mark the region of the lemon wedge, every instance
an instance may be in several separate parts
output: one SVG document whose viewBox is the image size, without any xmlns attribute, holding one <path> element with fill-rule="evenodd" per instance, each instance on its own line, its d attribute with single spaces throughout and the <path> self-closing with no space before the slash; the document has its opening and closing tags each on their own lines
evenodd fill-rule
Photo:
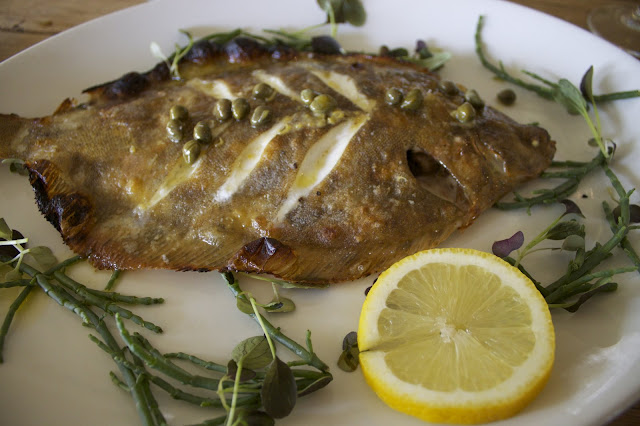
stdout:
<svg viewBox="0 0 640 426">
<path fill-rule="evenodd" d="M 360 315 L 358 334 L 361 367 L 367 382 L 384 402 L 394 409 L 430 422 L 476 424 L 507 418 L 524 408 L 540 391 L 548 380 L 554 360 L 555 336 L 548 305 L 531 281 L 518 270 L 494 255 L 470 249 L 434 249 L 417 253 L 398 262 L 382 273 L 369 292 Z"/>
</svg>

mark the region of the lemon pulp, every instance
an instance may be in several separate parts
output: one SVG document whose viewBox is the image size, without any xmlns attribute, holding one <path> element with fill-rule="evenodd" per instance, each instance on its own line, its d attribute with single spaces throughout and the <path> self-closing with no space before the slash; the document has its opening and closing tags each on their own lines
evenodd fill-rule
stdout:
<svg viewBox="0 0 640 426">
<path fill-rule="evenodd" d="M 362 369 L 367 381 L 381 398 L 394 408 L 429 421 L 464 423 L 479 423 L 508 417 L 520 410 L 534 398 L 547 380 L 553 363 L 554 335 L 548 307 L 534 285 L 519 271 L 493 255 L 467 249 L 437 249 L 425 251 L 401 260 L 382 274 L 367 296 L 361 315 L 358 333 Z"/>
</svg>

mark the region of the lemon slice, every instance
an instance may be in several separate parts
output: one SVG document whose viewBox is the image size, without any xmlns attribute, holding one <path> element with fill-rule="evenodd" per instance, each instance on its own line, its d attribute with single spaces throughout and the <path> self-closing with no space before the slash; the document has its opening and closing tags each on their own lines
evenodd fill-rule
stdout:
<svg viewBox="0 0 640 426">
<path fill-rule="evenodd" d="M 515 268 L 493 255 L 469 249 L 435 249 L 423 251 L 397 262 L 380 276 L 368 294 L 361 313 L 358 332 L 361 367 L 366 380 L 382 400 L 394 409 L 431 422 L 472 424 L 504 419 L 517 413 L 537 395 L 548 379 L 554 361 L 555 337 L 548 306 L 531 281 Z"/>
</svg>

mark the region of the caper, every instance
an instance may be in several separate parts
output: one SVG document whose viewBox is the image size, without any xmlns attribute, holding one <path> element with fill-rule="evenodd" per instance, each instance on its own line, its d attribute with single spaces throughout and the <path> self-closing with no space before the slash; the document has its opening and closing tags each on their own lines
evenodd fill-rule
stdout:
<svg viewBox="0 0 640 426">
<path fill-rule="evenodd" d="M 263 106 L 258 106 L 254 111 L 250 119 L 252 127 L 256 127 L 263 124 L 267 123 L 271 118 L 271 113 L 269 109 Z"/>
<path fill-rule="evenodd" d="M 322 94 L 315 97 L 309 106 L 314 115 L 323 116 L 331 112 L 335 108 L 337 104 L 334 98 L 326 94 Z"/>
<path fill-rule="evenodd" d="M 452 114 L 459 122 L 464 123 L 472 121 L 476 115 L 476 111 L 472 104 L 468 102 L 465 102 L 456 109 Z"/>
<path fill-rule="evenodd" d="M 211 129 L 205 121 L 200 121 L 195 125 L 193 133 L 195 140 L 203 144 L 207 144 L 211 143 L 213 139 Z"/>
<path fill-rule="evenodd" d="M 345 115 L 344 111 L 340 110 L 335 110 L 330 113 L 330 114 L 327 120 L 329 124 L 333 125 L 338 123 L 344 119 Z"/>
<path fill-rule="evenodd" d="M 201 150 L 200 144 L 195 140 L 190 140 L 185 143 L 182 150 L 183 154 L 184 161 L 188 164 L 193 164 L 197 160 Z"/>
<path fill-rule="evenodd" d="M 274 89 L 272 87 L 265 83 L 261 82 L 261 83 L 256 84 L 253 89 L 253 97 L 256 99 L 268 100 L 274 93 Z"/>
<path fill-rule="evenodd" d="M 515 102 L 516 98 L 516 93 L 511 89 L 505 89 L 501 91 L 497 94 L 497 96 L 498 100 L 503 104 L 509 106 L 513 104 Z"/>
<path fill-rule="evenodd" d="M 445 80 L 443 80 L 439 82 L 438 86 L 445 94 L 449 95 L 453 95 L 457 94 L 459 90 L 457 85 L 451 81 Z"/>
<path fill-rule="evenodd" d="M 244 119 L 248 115 L 250 108 L 249 102 L 244 98 L 236 98 L 232 103 L 231 109 L 233 117 L 238 121 Z"/>
<path fill-rule="evenodd" d="M 231 108 L 232 104 L 230 100 L 222 98 L 218 100 L 215 105 L 213 110 L 213 114 L 216 119 L 220 121 L 224 121 L 228 120 L 231 116 Z"/>
<path fill-rule="evenodd" d="M 309 106 L 318 94 L 314 91 L 310 89 L 303 89 L 300 94 L 301 101 L 306 105 Z"/>
<path fill-rule="evenodd" d="M 397 105 L 401 103 L 403 98 L 402 92 L 398 89 L 394 88 L 391 88 L 386 91 L 385 96 L 385 101 L 387 104 L 392 106 Z"/>
<path fill-rule="evenodd" d="M 408 93 L 402 102 L 400 106 L 402 109 L 411 111 L 416 110 L 421 107 L 423 101 L 423 97 L 422 92 L 418 89 L 411 89 Z"/>
<path fill-rule="evenodd" d="M 465 94 L 465 100 L 469 102 L 473 107 L 477 109 L 481 109 L 483 108 L 485 104 L 481 97 L 479 95 L 474 89 L 469 89 Z"/>
<path fill-rule="evenodd" d="M 170 117 L 172 120 L 185 121 L 186 121 L 189 115 L 188 111 L 184 106 L 180 105 L 174 105 L 170 110 Z"/>
<path fill-rule="evenodd" d="M 167 122 L 166 129 L 170 140 L 177 143 L 181 141 L 183 137 L 184 129 L 184 125 L 180 120 L 172 119 Z"/>
</svg>

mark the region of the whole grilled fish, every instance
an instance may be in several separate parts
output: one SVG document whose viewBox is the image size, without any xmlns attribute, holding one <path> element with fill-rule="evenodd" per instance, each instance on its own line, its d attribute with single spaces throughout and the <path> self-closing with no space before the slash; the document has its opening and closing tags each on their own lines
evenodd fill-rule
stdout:
<svg viewBox="0 0 640 426">
<path fill-rule="evenodd" d="M 295 282 L 324 283 L 350 280 L 381 271 L 408 254 L 437 245 L 458 228 L 468 226 L 478 215 L 519 184 L 540 174 L 549 164 L 556 148 L 545 129 L 519 124 L 494 109 L 465 98 L 465 87 L 446 82 L 421 67 L 389 57 L 354 54 L 341 55 L 300 52 L 282 46 L 266 47 L 250 39 L 239 38 L 223 45 L 205 41 L 197 43 L 179 63 L 180 79 L 173 78 L 164 62 L 145 74 L 130 73 L 117 80 L 87 89 L 88 102 L 80 104 L 67 98 L 52 116 L 32 119 L 0 114 L 0 158 L 17 158 L 25 162 L 41 213 L 59 230 L 67 246 L 100 268 L 161 268 L 177 270 L 231 270 L 266 273 Z"/>
</svg>

